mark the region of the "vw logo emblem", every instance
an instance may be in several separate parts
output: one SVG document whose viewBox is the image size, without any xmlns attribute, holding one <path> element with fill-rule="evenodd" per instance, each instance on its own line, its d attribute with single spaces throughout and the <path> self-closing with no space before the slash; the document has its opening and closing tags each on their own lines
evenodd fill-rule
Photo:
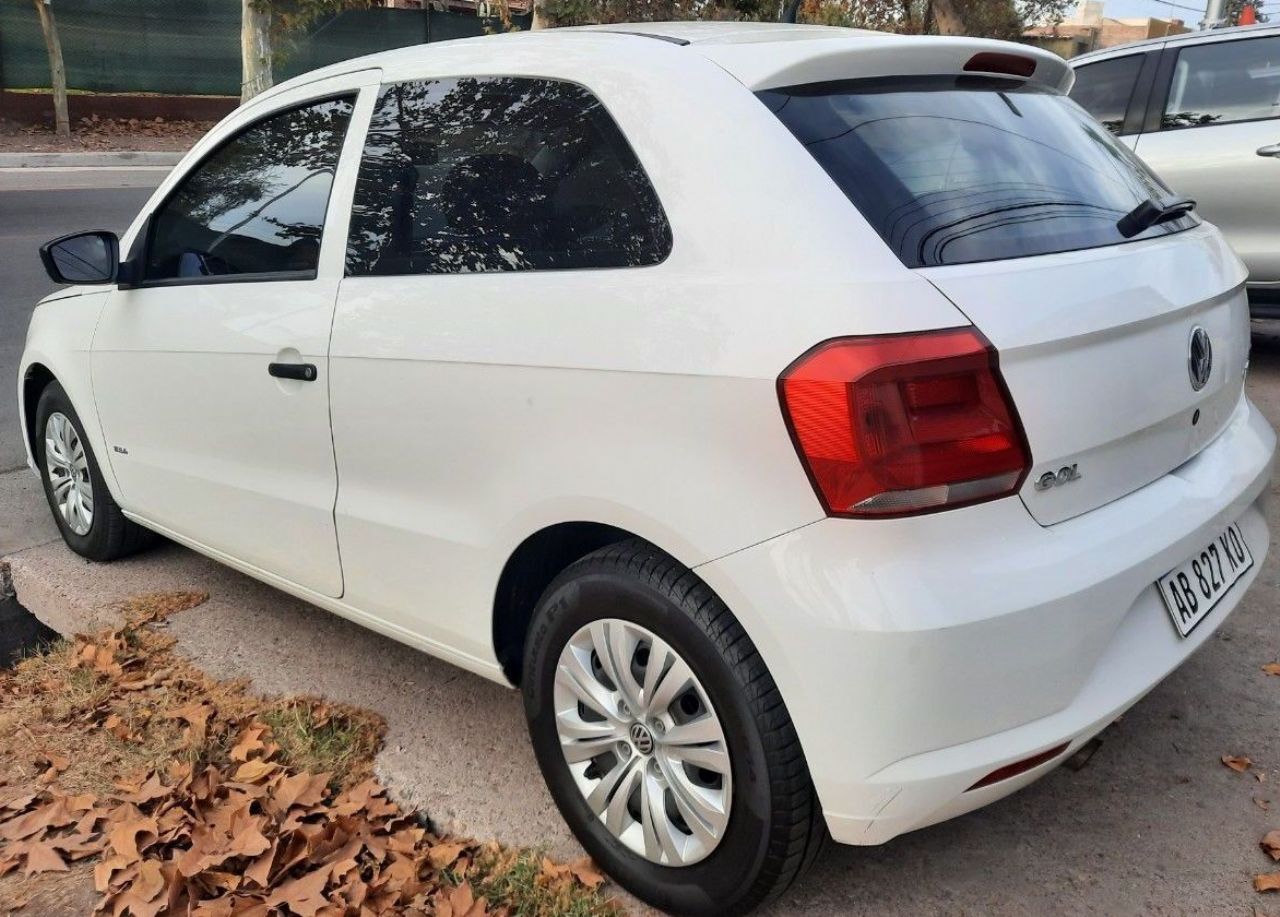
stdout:
<svg viewBox="0 0 1280 917">
<path fill-rule="evenodd" d="M 1198 391 L 1204 388 L 1209 381 L 1212 369 L 1212 347 L 1210 337 L 1203 327 L 1196 326 L 1192 331 L 1189 346 L 1189 361 L 1188 365 L 1190 380 L 1193 390 Z"/>
<path fill-rule="evenodd" d="M 652 753 L 654 746 L 654 740 L 648 729 L 640 723 L 636 723 L 631 726 L 629 734 L 633 745 L 640 754 L 645 755 Z"/>
</svg>

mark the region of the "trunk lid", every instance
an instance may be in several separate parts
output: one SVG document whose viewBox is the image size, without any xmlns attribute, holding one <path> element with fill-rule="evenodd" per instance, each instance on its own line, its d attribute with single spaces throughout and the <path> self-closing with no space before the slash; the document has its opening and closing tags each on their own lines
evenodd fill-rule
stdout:
<svg viewBox="0 0 1280 917">
<path fill-rule="evenodd" d="M 1204 225 L 1167 237 L 1105 248 L 1009 260 L 917 269 L 956 305 L 998 349 L 1001 370 L 1023 423 L 1032 455 L 1032 467 L 1020 493 L 1031 515 L 1047 526 L 1079 515 L 1127 494 L 1170 472 L 1200 451 L 1222 431 L 1241 397 L 1250 341 L 1243 268 L 1215 230 Z M 1195 328 L 1204 328 L 1212 347 L 1208 381 L 1197 391 L 1190 372 L 1191 338 Z"/>
</svg>

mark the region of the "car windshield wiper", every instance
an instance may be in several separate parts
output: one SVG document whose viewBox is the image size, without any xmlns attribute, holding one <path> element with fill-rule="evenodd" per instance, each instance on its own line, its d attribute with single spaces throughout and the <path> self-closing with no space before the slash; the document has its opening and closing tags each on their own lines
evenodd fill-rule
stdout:
<svg viewBox="0 0 1280 917">
<path fill-rule="evenodd" d="M 1196 201 L 1184 197 L 1170 200 L 1161 200 L 1149 199 L 1144 201 L 1117 221 L 1117 227 L 1121 235 L 1126 239 L 1134 237 L 1150 227 L 1168 222 L 1186 215 L 1196 208 Z"/>
</svg>

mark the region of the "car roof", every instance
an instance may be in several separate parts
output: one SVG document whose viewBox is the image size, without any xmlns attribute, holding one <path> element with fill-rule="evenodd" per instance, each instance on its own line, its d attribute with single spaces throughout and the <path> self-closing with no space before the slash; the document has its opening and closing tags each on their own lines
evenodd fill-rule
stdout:
<svg viewBox="0 0 1280 917">
<path fill-rule="evenodd" d="M 1175 45 L 1191 42 L 1203 42 L 1217 40 L 1233 40 L 1243 38 L 1280 34 L 1280 25 L 1255 24 L 1207 30 L 1199 30 L 1151 38 L 1088 52 L 1071 59 L 1069 63 L 1072 67 L 1084 63 L 1164 45 Z"/>
<path fill-rule="evenodd" d="M 629 23 L 579 26 L 554 30 L 561 34 L 602 32 L 646 36 L 670 41 L 683 45 L 732 44 L 824 39 L 838 36 L 882 39 L 898 37 L 891 34 L 868 30 L 814 25 L 767 22 L 684 21 Z"/>
<path fill-rule="evenodd" d="M 429 60 L 435 73 L 457 63 L 473 75 L 478 51 L 492 64 L 491 74 L 501 74 L 516 55 L 525 63 L 533 56 L 552 61 L 572 61 L 572 77 L 588 83 L 593 72 L 613 72 L 637 66 L 678 67 L 711 61 L 753 90 L 848 78 L 963 73 L 975 54 L 988 51 L 1035 60 L 1034 81 L 1066 91 L 1073 75 L 1061 57 L 1031 46 L 978 38 L 904 35 L 836 27 L 760 22 L 691 22 L 626 23 L 513 32 L 411 46 L 349 60 L 297 77 L 256 98 L 263 100 L 309 82 L 375 68 L 400 72 Z M 498 44 L 509 43 L 508 53 L 506 59 Z"/>
</svg>

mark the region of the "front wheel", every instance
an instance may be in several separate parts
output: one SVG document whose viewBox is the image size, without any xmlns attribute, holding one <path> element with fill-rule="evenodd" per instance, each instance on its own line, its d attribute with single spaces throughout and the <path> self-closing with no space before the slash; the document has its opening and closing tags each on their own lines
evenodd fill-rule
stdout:
<svg viewBox="0 0 1280 917">
<path fill-rule="evenodd" d="M 573 564 L 547 589 L 535 610 L 525 654 L 524 696 L 531 737 L 544 777 L 565 819 L 590 855 L 625 888 L 655 906 L 681 915 L 741 914 L 787 889 L 814 859 L 827 834 L 795 731 L 777 688 L 755 648 L 733 615 L 695 574 L 648 543 L 636 540 L 604 548 Z"/>
<path fill-rule="evenodd" d="M 35 414 L 35 455 L 48 503 L 65 542 L 76 553 L 94 561 L 109 561 L 138 551 L 155 540 L 152 533 L 127 519 L 108 491 L 96 458 L 84 433 L 83 425 L 62 386 L 53 381 L 41 393 Z"/>
</svg>

